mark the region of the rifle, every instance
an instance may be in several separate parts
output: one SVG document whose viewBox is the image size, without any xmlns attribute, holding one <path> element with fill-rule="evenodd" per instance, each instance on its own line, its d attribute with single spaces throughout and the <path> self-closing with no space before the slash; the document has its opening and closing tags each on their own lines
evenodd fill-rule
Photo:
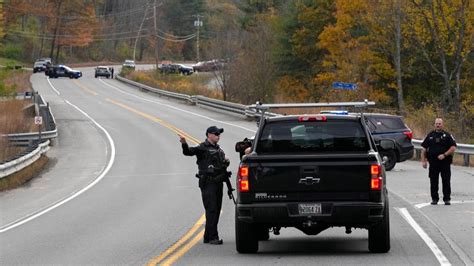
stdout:
<svg viewBox="0 0 474 266">
<path fill-rule="evenodd" d="M 233 192 L 235 190 L 232 186 L 231 181 L 230 183 L 230 178 L 232 174 L 232 172 L 231 171 L 227 171 L 226 174 L 224 181 L 226 184 L 228 190 L 227 193 L 229 197 L 229 199 L 232 199 L 234 204 L 235 205 L 236 205 L 236 201 L 234 197 Z"/>
</svg>

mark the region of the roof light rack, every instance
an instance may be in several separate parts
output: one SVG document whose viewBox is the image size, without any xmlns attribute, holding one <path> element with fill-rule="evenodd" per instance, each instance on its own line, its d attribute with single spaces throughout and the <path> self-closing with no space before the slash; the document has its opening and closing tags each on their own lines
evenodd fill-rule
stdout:
<svg viewBox="0 0 474 266">
<path fill-rule="evenodd" d="M 263 125 L 265 118 L 265 113 L 268 109 L 273 108 L 303 108 L 326 107 L 350 107 L 361 108 L 360 112 L 362 121 L 366 121 L 362 109 L 370 106 L 374 106 L 376 102 L 365 99 L 364 101 L 360 102 L 337 102 L 315 103 L 297 103 L 275 104 L 263 104 L 258 101 L 254 105 L 250 105 L 248 108 L 255 109 L 257 113 L 260 113 L 260 118 L 257 122 L 257 125 Z M 364 129 L 366 132 L 366 134 L 370 134 L 368 132 L 367 126 L 365 126 Z M 372 144 L 369 143 L 371 150 L 373 150 Z"/>
<path fill-rule="evenodd" d="M 260 124 L 264 119 L 266 111 L 271 108 L 303 108 L 326 107 L 349 107 L 364 108 L 375 105 L 375 101 L 368 101 L 366 98 L 363 102 L 337 102 L 315 103 L 295 103 L 267 104 L 263 104 L 257 100 L 256 104 L 250 105 L 249 108 L 254 109 L 260 114 L 260 120 L 256 122 Z M 363 113 L 361 110 L 361 114 L 363 117 Z"/>
<path fill-rule="evenodd" d="M 263 104 L 259 102 L 253 105 L 248 106 L 252 108 L 259 110 L 267 110 L 271 108 L 301 108 L 324 107 L 366 107 L 375 105 L 375 102 L 365 99 L 363 102 L 338 102 L 316 103 L 297 103 L 275 104 Z"/>
</svg>

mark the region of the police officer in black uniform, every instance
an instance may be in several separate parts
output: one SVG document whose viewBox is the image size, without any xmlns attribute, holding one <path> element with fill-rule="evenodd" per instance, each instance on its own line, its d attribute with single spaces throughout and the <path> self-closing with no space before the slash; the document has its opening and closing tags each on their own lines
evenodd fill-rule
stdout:
<svg viewBox="0 0 474 266">
<path fill-rule="evenodd" d="M 450 184 L 451 172 L 450 167 L 456 147 L 457 146 L 454 138 L 451 134 L 443 130 L 444 124 L 442 118 L 436 118 L 435 123 L 435 130 L 431 131 L 425 138 L 421 145 L 423 149 L 421 154 L 422 156 L 422 164 L 423 168 L 427 168 L 427 160 L 429 164 L 429 172 L 431 196 L 432 200 L 431 205 L 437 205 L 439 198 L 438 192 L 439 180 L 439 174 L 441 174 L 443 189 L 443 200 L 446 205 L 450 205 L 450 199 L 451 189 Z"/>
<path fill-rule="evenodd" d="M 219 238 L 217 227 L 221 210 L 223 193 L 223 184 L 228 173 L 226 169 L 229 164 L 229 160 L 225 156 L 225 154 L 218 144 L 217 144 L 224 129 L 212 126 L 206 129 L 206 140 L 195 147 L 189 147 L 184 137 L 179 135 L 182 148 L 183 154 L 187 156 L 192 156 L 196 155 L 198 167 L 198 174 L 195 176 L 199 178 L 199 186 L 201 190 L 202 199 L 205 210 L 206 218 L 205 232 L 203 242 L 216 245 L 222 244 L 223 240 Z"/>
</svg>

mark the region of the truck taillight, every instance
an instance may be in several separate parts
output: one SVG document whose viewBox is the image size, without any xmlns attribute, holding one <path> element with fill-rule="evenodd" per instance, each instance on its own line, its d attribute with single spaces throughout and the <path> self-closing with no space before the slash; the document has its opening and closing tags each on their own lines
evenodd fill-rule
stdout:
<svg viewBox="0 0 474 266">
<path fill-rule="evenodd" d="M 409 138 L 411 141 L 413 137 L 413 132 L 411 131 L 404 131 L 403 134 Z"/>
<path fill-rule="evenodd" d="M 381 166 L 378 164 L 372 164 L 370 168 L 371 176 L 371 190 L 382 190 L 383 180 L 381 176 Z"/>
<path fill-rule="evenodd" d="M 249 192 L 250 189 L 249 184 L 248 176 L 249 170 L 248 166 L 244 165 L 240 165 L 239 168 L 238 175 L 239 191 L 242 192 Z"/>
</svg>

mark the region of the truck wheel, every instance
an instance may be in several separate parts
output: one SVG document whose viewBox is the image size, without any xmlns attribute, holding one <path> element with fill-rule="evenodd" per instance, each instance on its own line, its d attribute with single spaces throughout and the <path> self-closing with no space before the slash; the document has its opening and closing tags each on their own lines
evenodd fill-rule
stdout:
<svg viewBox="0 0 474 266">
<path fill-rule="evenodd" d="M 260 226 L 256 228 L 256 233 L 258 241 L 265 241 L 269 240 L 270 236 L 269 232 L 269 228 L 262 226 L 264 227 Z"/>
<path fill-rule="evenodd" d="M 258 250 L 258 241 L 254 227 L 254 225 L 250 223 L 246 223 L 238 220 L 237 218 L 237 214 L 236 212 L 235 222 L 236 244 L 236 250 L 240 253 L 256 253 Z"/>
<path fill-rule="evenodd" d="M 381 156 L 387 156 L 388 160 L 386 164 L 385 165 L 385 170 L 388 171 L 392 170 L 395 166 L 397 161 L 397 157 L 395 151 L 391 150 L 387 150 L 389 151 L 385 151 L 381 152 Z"/>
<path fill-rule="evenodd" d="M 369 251 L 373 253 L 387 253 L 390 249 L 390 235 L 389 212 L 389 205 L 387 198 L 384 210 L 384 217 L 382 221 L 378 224 L 368 229 L 369 247 Z"/>
</svg>

